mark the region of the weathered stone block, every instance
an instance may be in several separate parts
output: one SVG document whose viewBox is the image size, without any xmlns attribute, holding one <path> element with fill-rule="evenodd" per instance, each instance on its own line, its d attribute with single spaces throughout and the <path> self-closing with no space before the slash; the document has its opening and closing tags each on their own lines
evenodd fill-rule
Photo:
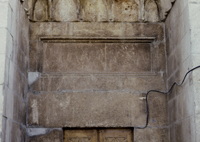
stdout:
<svg viewBox="0 0 200 142">
<path fill-rule="evenodd" d="M 44 36 L 67 36 L 72 35 L 72 32 L 73 28 L 72 23 L 62 22 L 58 23 L 60 22 L 37 22 L 35 23 L 31 23 L 30 30 L 30 40 L 37 40 L 38 42 L 39 38 L 39 37 Z"/>
<path fill-rule="evenodd" d="M 169 112 L 168 111 L 169 119 L 169 124 L 171 124 L 177 121 L 178 116 L 177 115 L 178 109 L 177 111 L 178 107 L 178 104 L 177 99 L 175 99 L 171 100 L 168 104 L 169 110 L 168 108 Z"/>
<path fill-rule="evenodd" d="M 159 41 L 163 41 L 164 39 L 164 25 L 162 24 L 154 23 L 156 24 L 144 23 L 140 24 L 136 23 L 124 23 L 124 35 L 127 36 L 145 37 L 156 37 L 156 40 Z"/>
<path fill-rule="evenodd" d="M 86 44 L 81 43 L 71 44 L 51 43 L 53 44 L 45 44 L 44 46 L 43 53 L 44 51 L 43 63 L 41 63 L 43 70 L 43 72 L 66 72 L 71 73 L 88 72 L 93 73 L 97 72 L 101 72 L 105 70 L 105 45 L 103 44 L 90 44 L 84 43 Z"/>
<path fill-rule="evenodd" d="M 72 75 L 68 75 L 70 76 L 47 76 L 40 78 L 32 84 L 30 85 L 30 89 L 34 91 L 66 91 L 73 90 L 74 88 L 74 76 Z"/>
<path fill-rule="evenodd" d="M 165 85 L 162 77 L 160 76 L 138 76 L 140 77 L 129 75 L 127 75 L 122 78 L 123 84 L 123 89 L 126 90 L 138 91 L 147 92 L 149 90 L 159 90 L 164 91 L 165 89 Z"/>
<path fill-rule="evenodd" d="M 17 106 L 18 104 L 17 99 L 17 95 L 15 95 L 13 91 L 6 87 L 5 90 L 4 106 L 4 110 L 3 114 L 7 117 L 11 119 L 17 120 L 18 116 L 18 111 Z"/>
<path fill-rule="evenodd" d="M 28 64 L 28 59 L 25 55 L 23 51 L 18 47 L 15 47 L 14 51 L 15 53 L 14 61 L 17 66 L 24 76 L 27 76 Z"/>
<path fill-rule="evenodd" d="M 149 126 L 167 126 L 168 124 L 168 110 L 167 95 L 165 94 L 155 93 L 151 92 L 153 93 L 150 93 L 148 97 L 149 111 L 150 111 L 149 114 Z"/>
<path fill-rule="evenodd" d="M 103 91 L 107 91 L 120 90 L 122 89 L 122 83 L 121 78 L 120 76 L 108 75 L 104 74 L 106 75 L 99 75 L 83 76 L 77 76 L 75 79 L 74 86 L 74 90 L 80 91 L 80 90 L 84 91 L 85 90 Z"/>
<path fill-rule="evenodd" d="M 31 19 L 34 21 L 49 21 L 50 19 L 50 4 L 48 0 L 32 0 L 31 6 L 30 6 L 32 10 L 31 13 Z"/>
<path fill-rule="evenodd" d="M 9 79 L 9 85 L 8 85 L 11 90 L 15 91 L 17 95 L 22 96 L 20 97 L 24 98 L 28 88 L 27 87 L 27 83 L 26 85 L 27 80 L 25 76 L 21 74 L 18 68 L 16 67 L 15 66 L 12 62 L 10 62 L 9 73 L 10 74 Z"/>
<path fill-rule="evenodd" d="M 160 128 L 150 127 L 152 128 L 140 129 L 134 129 L 134 142 L 169 142 L 168 133 L 168 128 Z"/>
<path fill-rule="evenodd" d="M 96 75 L 96 74 L 87 75 L 81 74 L 83 75 L 73 74 L 69 75 L 62 75 L 58 76 L 50 75 L 44 75 L 36 81 L 31 85 L 30 84 L 30 89 L 33 91 L 114 91 L 118 90 L 135 91 L 147 92 L 148 90 L 155 89 L 163 91 L 165 90 L 165 84 L 163 78 L 160 76 L 144 76 L 138 77 L 134 75 L 121 75 L 109 74 L 99 75 L 101 74 Z"/>
<path fill-rule="evenodd" d="M 69 0 L 65 1 L 63 0 L 58 1 L 58 0 L 52 2 L 44 0 L 40 1 L 35 0 L 31 0 L 29 3 L 31 11 L 31 21 L 48 21 L 52 18 L 56 21 L 74 21 L 78 20 L 85 21 L 111 21 L 109 20 L 118 21 L 122 21 L 122 22 L 126 21 L 137 22 L 139 18 L 141 21 L 156 22 L 160 21 L 165 19 L 168 12 L 171 8 L 171 2 L 173 1 L 167 0 L 157 1 L 151 0 L 141 1 L 137 0 L 133 1 L 129 0 L 89 0 L 91 1 L 83 0 L 73 0 L 75 1 Z M 51 11 L 51 7 L 54 9 Z"/>
<path fill-rule="evenodd" d="M 72 73 L 106 73 L 104 72 L 111 73 L 123 73 L 144 72 L 151 72 L 152 69 L 151 48 L 150 44 L 134 43 L 136 44 L 122 43 L 107 43 L 106 45 L 103 43 L 97 43 L 93 44 L 87 43 L 44 43 L 42 48 L 40 52 L 40 56 L 38 62 L 39 71 L 44 72 L 54 72 L 65 73 L 63 72 Z"/>
<path fill-rule="evenodd" d="M 149 21 L 153 22 L 160 21 L 159 15 L 159 11 L 158 6 L 156 1 L 152 0 L 148 0 L 144 1 L 144 17 L 145 21 Z"/>
<path fill-rule="evenodd" d="M 15 94 L 15 92 L 6 87 L 5 91 L 4 108 L 4 114 L 7 118 L 12 119 L 20 123 L 21 123 L 25 124 L 26 120 L 26 104 L 20 97 Z"/>
<path fill-rule="evenodd" d="M 26 130 L 24 129 L 26 129 L 24 125 L 19 125 L 21 124 L 11 121 L 13 120 L 7 119 L 6 122 L 6 135 L 4 136 L 5 140 L 2 141 L 11 142 L 24 142 L 25 140 Z"/>
<path fill-rule="evenodd" d="M 37 59 L 37 54 L 38 48 L 37 50 L 38 46 L 38 41 L 31 41 L 29 44 L 30 48 L 29 49 L 29 67 L 28 71 L 32 71 L 30 72 L 36 71 Z"/>
<path fill-rule="evenodd" d="M 77 21 L 77 3 L 73 0 L 54 0 L 53 3 L 53 13 L 52 18 L 53 16 L 53 21 Z"/>
<path fill-rule="evenodd" d="M 33 129 L 29 128 L 28 131 L 28 135 L 27 142 L 63 142 L 63 134 L 62 130 L 58 129 L 44 129 L 44 134 L 43 131 L 41 128 L 35 128 L 35 130 L 32 128 Z M 36 132 L 36 134 L 33 133 Z"/>
<path fill-rule="evenodd" d="M 106 44 L 106 64 L 107 62 L 106 70 L 109 72 L 117 72 L 115 73 L 123 72 L 127 73 L 134 72 L 145 72 L 151 71 L 151 52 L 150 44 L 118 44 L 112 43 L 114 44 Z"/>
<path fill-rule="evenodd" d="M 115 0 L 114 2 L 113 0 L 112 9 L 112 21 L 129 21 L 134 22 L 139 21 L 140 6 L 140 2 L 138 0 L 134 1 L 130 0 Z"/>
<path fill-rule="evenodd" d="M 85 37 L 83 36 L 92 37 L 103 37 L 108 36 L 112 37 L 113 36 L 118 37 L 123 35 L 123 30 L 122 23 L 98 23 L 92 22 L 94 23 L 86 22 L 77 22 L 73 24 L 73 35 L 76 36 L 81 36 Z"/>
<path fill-rule="evenodd" d="M 135 94 L 127 92 L 115 92 L 111 93 L 101 92 L 87 92 L 83 93 L 79 92 L 75 93 L 40 93 L 36 95 L 29 93 L 29 99 L 28 126 L 58 127 L 56 128 L 63 127 L 126 127 L 139 126 L 144 125 L 146 120 L 145 105 L 145 100 L 140 100 L 141 94 Z"/>
</svg>

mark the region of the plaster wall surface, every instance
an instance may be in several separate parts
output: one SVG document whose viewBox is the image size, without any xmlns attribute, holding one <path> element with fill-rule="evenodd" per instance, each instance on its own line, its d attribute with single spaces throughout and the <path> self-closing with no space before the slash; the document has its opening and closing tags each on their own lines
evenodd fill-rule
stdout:
<svg viewBox="0 0 200 142">
<path fill-rule="evenodd" d="M 175 80 L 181 82 L 186 72 L 190 69 L 200 64 L 199 59 L 199 31 L 199 19 L 197 15 L 200 10 L 199 1 L 185 0 L 177 0 L 174 5 L 168 16 L 165 23 L 166 25 L 166 36 L 167 60 L 168 64 L 167 68 L 168 78 L 168 89 Z M 183 142 L 199 142 L 199 112 L 198 114 L 199 102 L 199 70 L 196 70 L 188 76 L 183 86 L 184 87 L 176 87 L 173 91 L 168 97 L 169 126 L 170 128 L 170 142 L 176 142 L 178 141 Z"/>
<path fill-rule="evenodd" d="M 0 110 L 1 116 L 0 120 L 1 128 L 1 142 L 20 142 L 25 141 L 26 127 L 26 99 L 28 87 L 27 81 L 27 77 L 29 49 L 28 50 L 29 44 L 29 21 L 26 14 L 24 10 L 27 6 L 26 2 L 23 4 L 16 0 L 0 0 L 0 14 L 1 18 L 0 23 L 0 43 L 1 41 L 0 50 L 0 93 L 0 105 L 1 103 Z"/>
</svg>

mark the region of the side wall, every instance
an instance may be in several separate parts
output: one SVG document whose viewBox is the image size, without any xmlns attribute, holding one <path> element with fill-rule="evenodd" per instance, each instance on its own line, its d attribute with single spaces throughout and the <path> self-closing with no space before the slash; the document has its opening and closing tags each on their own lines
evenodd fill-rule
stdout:
<svg viewBox="0 0 200 142">
<path fill-rule="evenodd" d="M 199 31 L 200 26 L 198 20 L 199 20 L 198 16 L 200 11 L 200 5 L 198 0 L 177 0 L 174 5 L 166 21 L 166 39 L 168 63 L 168 88 L 170 88 L 174 80 L 181 82 L 186 72 L 190 69 L 198 65 L 200 60 L 198 56 L 200 52 L 198 45 L 200 36 Z M 199 131 L 197 126 L 199 126 L 199 96 L 198 98 L 199 90 L 199 70 L 195 70 L 186 80 L 183 87 L 175 87 L 172 93 L 168 96 L 169 116 L 170 136 L 170 142 L 175 142 L 179 141 L 184 142 L 199 142 L 199 137 L 198 135 Z"/>
<path fill-rule="evenodd" d="M 189 0 L 189 18 L 190 22 L 191 40 L 190 44 L 191 48 L 191 53 L 192 65 L 193 67 L 198 66 L 200 65 L 200 20 L 199 16 L 200 12 L 200 1 L 198 0 Z M 195 129 L 195 134 L 196 142 L 200 141 L 200 103 L 200 69 L 195 71 L 194 71 L 192 75 L 193 80 L 194 98 L 194 107 Z"/>
<path fill-rule="evenodd" d="M 1 101 L 0 112 L 2 116 L 2 130 L 1 141 L 12 142 L 21 142 L 25 141 L 26 125 L 25 127 L 26 121 L 26 105 L 27 83 L 27 78 L 29 43 L 28 34 L 29 36 L 29 21 L 25 12 L 24 8 L 26 8 L 26 4 L 19 1 L 21 0 L 0 0 L 0 13 L 1 17 L 0 24 L 0 34 L 1 36 L 0 41 L 1 45 L 0 52 L 0 66 L 1 64 L 0 73 L 0 87 L 1 91 L 0 95 Z"/>
</svg>

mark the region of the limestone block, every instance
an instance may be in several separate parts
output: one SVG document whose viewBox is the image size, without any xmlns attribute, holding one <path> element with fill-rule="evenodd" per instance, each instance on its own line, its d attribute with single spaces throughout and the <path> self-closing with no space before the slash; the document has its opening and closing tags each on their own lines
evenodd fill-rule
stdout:
<svg viewBox="0 0 200 142">
<path fill-rule="evenodd" d="M 37 1 L 39 0 L 30 0 L 33 2 L 29 2 L 30 7 L 31 11 L 31 19 L 34 21 L 47 21 L 53 19 L 53 21 L 94 21 L 92 22 L 99 21 L 117 21 L 126 22 L 126 21 L 133 22 L 144 21 L 153 22 L 163 21 L 171 8 L 171 0 L 161 0 L 157 1 L 151 0 L 134 0 L 136 1 L 128 0 L 89 0 L 91 1 L 84 0 L 56 0 L 52 2 L 45 0 Z M 51 7 L 54 7 L 51 13 Z"/>
<path fill-rule="evenodd" d="M 156 45 L 158 49 L 158 57 L 156 59 L 158 63 L 157 70 L 159 70 L 163 76 L 165 74 L 163 74 L 166 70 L 166 50 L 165 43 L 158 43 L 160 44 Z"/>
<path fill-rule="evenodd" d="M 8 15 L 9 9 L 8 2 L 2 2 L 1 0 L 0 7 L 0 18 L 1 16 L 0 21 L 0 25 L 1 29 L 3 26 L 4 28 L 7 27 Z"/>
<path fill-rule="evenodd" d="M 73 24 L 73 35 L 75 36 L 79 36 L 96 37 L 102 37 L 109 36 L 107 37 L 112 36 L 110 37 L 115 36 L 117 36 L 118 37 L 123 35 L 123 30 L 122 23 L 95 23 L 85 22 L 81 23 L 77 22 Z"/>
<path fill-rule="evenodd" d="M 15 50 L 14 53 L 15 51 L 14 57 L 14 61 L 16 65 L 17 65 L 19 69 L 23 74 L 23 75 L 27 76 L 28 64 L 28 59 L 25 55 L 23 51 L 20 49 L 18 48 L 20 47 L 15 47 L 14 50 Z"/>
<path fill-rule="evenodd" d="M 77 3 L 78 17 L 80 20 L 87 21 L 108 21 L 110 12 L 110 8 L 111 8 L 109 0 L 89 0 L 91 1 L 85 0 L 78 0 L 76 1 Z"/>
<path fill-rule="evenodd" d="M 113 73 L 122 73 L 145 72 L 151 72 L 151 49 L 150 44 L 134 43 L 135 44 L 125 43 L 127 44 L 119 43 L 106 43 L 106 45 L 103 43 L 92 43 L 94 44 L 86 43 L 44 43 L 42 51 L 43 53 L 40 54 L 40 66 L 43 72 L 52 72 L 83 73 L 98 73 L 102 72 Z M 58 48 L 56 48 L 59 47 L 59 51 Z"/>
<path fill-rule="evenodd" d="M 96 72 L 100 72 L 104 71 L 105 65 L 105 45 L 103 44 L 86 44 L 80 43 L 72 44 L 53 43 L 49 44 L 45 44 L 44 49 L 44 55 L 43 59 L 44 61 L 45 62 L 41 63 L 44 72 L 66 72 L 70 73 L 89 72 L 91 73 Z"/>
<path fill-rule="evenodd" d="M 160 20 L 164 20 L 166 17 L 172 6 L 172 4 L 170 4 L 176 0 L 160 0 L 156 3 L 160 6 L 158 6 L 160 14 L 159 12 L 159 14 Z"/>
<path fill-rule="evenodd" d="M 149 126 L 168 126 L 168 110 L 167 95 L 158 93 L 150 93 L 148 97 L 149 109 L 150 113 L 149 114 Z"/>
<path fill-rule="evenodd" d="M 54 0 L 53 3 L 53 21 L 77 21 L 77 12 L 78 8 L 77 10 L 78 3 L 77 3 L 73 0 Z"/>
<path fill-rule="evenodd" d="M 112 21 L 125 21 L 134 22 L 139 21 L 139 14 L 140 8 L 140 4 L 139 0 L 134 0 L 136 1 L 130 0 L 113 0 L 112 9 Z"/>
<path fill-rule="evenodd" d="M 40 142 L 38 141 L 47 142 L 63 142 L 63 134 L 62 130 L 58 129 L 52 129 L 36 128 L 28 128 L 27 131 L 28 135 L 27 142 Z"/>
<path fill-rule="evenodd" d="M 159 17 L 159 13 L 156 1 L 152 0 L 145 0 L 144 3 L 144 20 L 147 21 L 155 22 L 160 20 Z"/>
<path fill-rule="evenodd" d="M 191 86 L 189 87 L 185 88 L 187 87 L 182 88 L 183 92 L 184 93 L 179 94 L 177 100 L 178 98 L 178 105 L 177 114 L 178 120 L 180 120 L 193 115 L 195 107 L 193 106 L 195 106 L 194 99 L 194 95 L 190 95 L 194 93 L 193 88 L 193 86 Z M 200 110 L 196 110 L 197 113 Z"/>
<path fill-rule="evenodd" d="M 117 73 L 121 72 L 125 73 L 138 72 L 144 72 L 151 71 L 151 59 L 150 44 L 118 44 L 115 43 L 111 44 L 106 44 L 106 70 L 109 72 L 113 72 Z"/>
<path fill-rule="evenodd" d="M 200 54 L 200 47 L 199 49 L 200 41 L 199 42 L 200 34 L 200 29 L 194 29 L 196 30 L 192 30 L 191 33 L 191 49 L 192 53 L 196 54 L 194 53 L 198 54 L 196 53 Z"/>
<path fill-rule="evenodd" d="M 3 85 L 4 84 L 5 74 L 5 65 L 6 61 L 5 63 L 6 57 L 6 55 L 4 54 L 0 54 L 0 60 L 1 58 L 0 63 L 0 85 Z"/>
<path fill-rule="evenodd" d="M 63 127 L 130 127 L 144 125 L 146 120 L 145 105 L 145 101 L 139 99 L 142 95 L 128 92 L 115 92 L 111 93 L 101 92 L 87 92 L 83 93 L 79 92 L 75 93 L 52 93 L 40 93 L 36 95 L 31 93 L 29 94 L 28 121 L 28 125 L 31 126 L 35 125 L 39 126 L 48 127 L 58 127 L 56 128 Z"/>
<path fill-rule="evenodd" d="M 32 85 L 31 84 L 31 89 L 35 91 L 65 91 L 63 92 L 72 91 L 101 91 L 116 90 L 120 90 L 122 89 L 122 85 L 121 76 L 109 75 L 87 75 L 81 74 L 83 75 L 68 75 L 57 77 L 59 76 L 45 76 L 41 78 L 36 82 Z"/>
<path fill-rule="evenodd" d="M 118 90 L 135 91 L 139 91 L 143 92 L 147 91 L 151 89 L 165 90 L 165 84 L 162 77 L 160 76 L 144 76 L 138 77 L 134 75 L 125 75 L 105 74 L 104 75 L 98 74 L 90 74 L 86 75 L 82 74 L 83 75 L 76 74 L 77 75 L 73 74 L 69 75 L 62 75 L 58 76 L 54 75 L 44 75 L 31 85 L 30 86 L 30 90 L 39 92 L 42 91 L 60 91 L 64 92 L 75 91 L 114 91 Z"/>
<path fill-rule="evenodd" d="M 200 105 L 199 107 L 200 101 L 200 96 L 199 98 L 200 88 L 200 83 L 199 82 L 195 82 L 193 88 L 194 86 L 194 98 L 195 102 L 194 100 L 195 104 L 195 113 L 198 113 L 199 115 L 200 109 Z"/>
<path fill-rule="evenodd" d="M 123 89 L 126 90 L 138 91 L 147 92 L 149 90 L 153 90 L 153 89 L 157 90 L 161 90 L 164 91 L 165 89 L 165 85 L 162 77 L 160 76 L 138 76 L 126 75 L 122 78 L 123 84 Z"/>
<path fill-rule="evenodd" d="M 31 23 L 30 28 L 30 38 L 31 42 L 33 40 L 39 40 L 39 37 L 44 36 L 67 36 L 72 35 L 72 29 L 73 31 L 72 25 L 71 23 L 63 22 L 38 22 L 34 23 Z"/>
<path fill-rule="evenodd" d="M 29 71 L 32 72 L 36 71 L 37 69 L 36 70 L 37 62 L 37 58 L 38 52 L 37 52 L 39 47 L 38 46 L 38 41 L 30 41 L 29 46 L 30 46 L 29 51 Z"/>
<path fill-rule="evenodd" d="M 21 123 L 25 124 L 26 120 L 26 113 L 25 115 L 26 106 L 25 102 L 18 96 L 16 94 L 14 91 L 6 87 L 5 92 L 5 98 L 4 102 L 5 106 L 4 110 L 4 114 L 7 118 L 12 119 L 20 123 Z"/>
<path fill-rule="evenodd" d="M 195 123 L 194 116 L 190 116 L 192 117 L 188 117 L 184 119 L 181 121 L 180 121 L 174 125 L 175 141 L 178 142 L 185 142 L 189 141 L 194 142 L 195 140 L 195 129 L 197 130 L 196 132 L 199 131 L 195 127 Z M 196 125 L 198 125 L 197 123 Z"/>
<path fill-rule="evenodd" d="M 200 114 L 196 114 L 195 117 L 195 122 L 196 120 L 195 125 L 196 126 L 199 126 L 200 125 Z M 200 130 L 200 128 L 198 127 L 196 127 L 196 130 L 195 135 L 192 136 L 196 136 L 196 140 L 199 141 L 200 139 L 200 134 L 199 136 Z"/>
<path fill-rule="evenodd" d="M 193 68 L 200 65 L 200 55 L 199 57 L 200 54 L 192 54 L 191 58 L 192 60 L 192 66 Z M 198 83 L 200 83 L 200 76 L 199 71 L 200 69 L 195 70 L 192 74 L 194 83 L 195 82 Z"/>
<path fill-rule="evenodd" d="M 196 30 L 196 29 L 200 29 L 199 26 L 200 28 L 199 18 L 198 17 L 200 16 L 198 16 L 200 12 L 199 10 L 200 6 L 199 4 L 193 3 L 195 4 L 192 3 L 190 4 L 189 5 L 189 10 L 190 24 L 191 29 Z"/>
<path fill-rule="evenodd" d="M 10 89 L 6 87 L 5 89 L 5 93 L 4 104 L 5 105 L 3 114 L 7 117 L 11 119 L 15 119 L 13 120 L 17 119 L 18 115 L 17 117 L 17 101 L 14 100 L 16 100 L 16 96 L 14 94 Z"/>
<path fill-rule="evenodd" d="M 168 104 L 169 108 L 169 115 L 168 113 L 169 117 L 169 124 L 171 124 L 177 121 L 178 115 L 177 117 L 178 112 L 177 114 L 178 110 L 177 111 L 178 107 L 178 104 L 177 99 L 175 99 L 171 100 Z"/>
<path fill-rule="evenodd" d="M 21 74 L 17 67 L 16 68 L 12 62 L 10 62 L 9 73 L 10 74 L 9 79 L 9 88 L 16 92 L 16 94 L 22 97 L 23 98 L 24 98 L 26 93 L 27 93 L 28 88 L 27 87 L 27 80 L 24 75 Z"/>
<path fill-rule="evenodd" d="M 174 75 L 170 75 L 172 76 L 168 78 L 167 81 L 168 86 L 171 87 L 175 80 L 176 80 L 176 76 L 175 78 L 176 74 L 172 74 Z M 168 95 L 168 99 L 169 101 L 173 99 L 176 95 L 177 86 L 175 86 L 171 93 Z"/>
<path fill-rule="evenodd" d="M 74 78 L 77 78 L 72 75 L 68 75 L 70 76 L 59 76 L 61 77 L 55 76 L 48 76 L 42 77 L 37 80 L 32 84 L 30 84 L 30 90 L 35 91 L 68 91 L 73 90 L 74 86 Z M 87 82 L 83 82 L 86 84 L 87 84 Z M 81 84 L 80 81 L 79 83 Z"/>
<path fill-rule="evenodd" d="M 144 23 L 140 24 L 136 23 L 124 23 L 123 28 L 124 26 L 124 36 L 128 36 L 143 37 L 156 37 L 156 40 L 159 41 L 163 41 L 164 39 L 164 25 L 162 24 L 158 24 Z"/>
<path fill-rule="evenodd" d="M 11 121 L 13 120 L 7 119 L 6 122 L 7 120 L 6 125 L 6 132 L 5 141 L 8 142 L 20 142 L 25 141 L 26 129 L 24 125 L 19 125 L 21 124 Z"/>
<path fill-rule="evenodd" d="M 168 133 L 168 128 L 162 128 L 150 127 L 152 128 L 140 129 L 134 129 L 134 142 L 169 142 Z"/>
<path fill-rule="evenodd" d="M 32 12 L 31 14 L 32 18 L 30 18 L 34 21 L 49 21 L 50 19 L 50 4 L 48 0 L 32 0 L 32 4 L 31 2 L 32 6 L 31 4 Z"/>
<path fill-rule="evenodd" d="M 7 41 L 6 43 L 7 39 L 8 41 L 7 37 L 9 37 L 8 34 L 7 30 L 5 29 L 7 28 L 0 28 L 0 39 L 1 45 L 0 50 L 0 54 L 5 54 L 6 52 Z"/>
</svg>

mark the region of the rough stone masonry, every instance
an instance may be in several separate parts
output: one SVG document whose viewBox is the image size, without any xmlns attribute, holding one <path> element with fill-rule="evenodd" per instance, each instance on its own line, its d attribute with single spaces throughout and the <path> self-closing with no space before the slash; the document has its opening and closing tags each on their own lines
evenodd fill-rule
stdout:
<svg viewBox="0 0 200 142">
<path fill-rule="evenodd" d="M 199 54 L 198 41 L 199 22 L 197 22 L 199 10 L 199 0 L 177 0 L 174 4 L 174 0 L 49 0 L 32 0 L 26 1 L 0 0 L 0 13 L 1 17 L 0 28 L 2 48 L 0 50 L 1 63 L 0 78 L 0 88 L 4 92 L 0 99 L 1 103 L 2 124 L 1 139 L 6 142 L 19 141 L 50 141 L 63 142 L 63 130 L 73 128 L 81 129 L 88 128 L 131 128 L 145 125 L 146 115 L 145 93 L 150 89 L 166 90 L 174 80 L 181 80 L 186 71 L 199 64 Z M 199 141 L 199 96 L 199 77 L 198 72 L 194 72 L 188 79 L 182 88 L 176 88 L 169 97 L 154 93 L 149 96 L 150 117 L 148 126 L 145 130 L 132 129 L 134 142 L 152 142 Z"/>
<path fill-rule="evenodd" d="M 30 10 L 30 53 L 29 51 L 30 63 L 29 74 L 34 74 L 35 78 L 30 84 L 30 92 L 28 95 L 28 118 L 27 124 L 30 129 L 45 128 L 50 128 L 49 130 L 56 128 L 60 128 L 59 132 L 62 133 L 62 128 L 69 128 L 71 127 L 80 128 L 99 127 L 112 128 L 143 126 L 146 121 L 146 113 L 144 96 L 147 89 L 153 89 L 166 90 L 166 77 L 165 28 L 163 21 L 171 7 L 171 1 L 135 0 L 93 0 L 89 1 L 79 0 L 56 0 L 52 1 L 42 0 L 33 0 L 29 2 Z M 168 141 L 168 131 L 167 127 L 168 123 L 167 112 L 167 97 L 157 94 L 153 94 L 150 98 L 150 107 L 154 109 L 150 114 L 150 118 L 149 127 L 144 131 L 135 131 L 135 141 L 144 133 L 150 134 L 155 132 L 159 132 L 155 139 L 163 141 Z M 30 136 L 30 141 L 38 136 Z"/>
</svg>

